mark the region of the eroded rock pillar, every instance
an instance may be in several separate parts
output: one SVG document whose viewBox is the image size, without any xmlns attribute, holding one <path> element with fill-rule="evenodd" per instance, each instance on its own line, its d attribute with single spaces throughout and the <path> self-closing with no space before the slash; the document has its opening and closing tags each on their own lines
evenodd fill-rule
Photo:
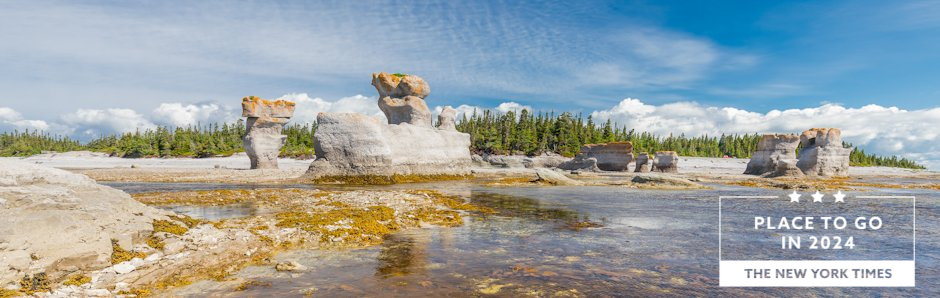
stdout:
<svg viewBox="0 0 940 298">
<path fill-rule="evenodd" d="M 278 169 L 277 159 L 281 149 L 285 143 L 287 137 L 282 134 L 282 129 L 292 116 L 296 105 L 292 102 L 280 100 L 274 101 L 263 100 L 255 96 L 249 96 L 242 99 L 243 117 L 247 117 L 246 124 L 246 133 L 243 137 L 243 145 L 251 163 L 251 169 Z"/>
</svg>

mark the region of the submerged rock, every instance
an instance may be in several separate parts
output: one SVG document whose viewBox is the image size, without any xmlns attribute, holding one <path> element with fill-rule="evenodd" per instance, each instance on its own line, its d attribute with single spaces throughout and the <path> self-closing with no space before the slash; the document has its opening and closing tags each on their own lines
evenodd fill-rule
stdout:
<svg viewBox="0 0 940 298">
<path fill-rule="evenodd" d="M 293 115 L 295 103 L 281 100 L 273 101 L 263 100 L 253 95 L 242 99 L 243 117 L 247 117 L 246 126 L 246 133 L 243 139 L 243 145 L 251 163 L 251 169 L 277 169 L 277 158 L 286 140 L 286 136 L 282 134 L 282 128 Z"/>
<path fill-rule="evenodd" d="M 580 185 L 584 184 L 579 181 L 569 178 L 563 174 L 558 172 L 554 170 L 543 168 L 538 168 L 536 170 L 537 180 L 535 181 L 543 182 L 554 185 Z"/>
<path fill-rule="evenodd" d="M 651 174 L 640 174 L 632 178 L 631 182 L 639 184 L 644 184 L 661 187 L 672 188 L 704 188 L 704 186 L 687 179 L 660 174 Z"/>
<path fill-rule="evenodd" d="M 789 168 L 777 169 L 777 165 L 782 161 L 789 160 L 795 165 L 796 157 L 796 149 L 799 144 L 800 138 L 793 134 L 765 134 L 758 143 L 756 149 L 747 165 L 746 171 L 743 174 L 759 175 L 770 174 L 776 176 L 780 175 L 787 176 L 796 174 Z M 785 162 L 782 165 L 786 166 L 790 164 Z"/>
<path fill-rule="evenodd" d="M 25 275 L 44 273 L 49 280 L 56 280 L 76 271 L 85 271 L 101 269 L 111 266 L 112 241 L 127 250 L 133 249 L 134 244 L 142 244 L 145 237 L 149 236 L 153 229 L 152 222 L 156 219 L 164 219 L 170 213 L 146 206 L 136 201 L 122 191 L 98 184 L 86 176 L 61 170 L 13 160 L 0 160 L 0 195 L 5 201 L 0 208 L 0 289 L 19 280 Z"/>
<path fill-rule="evenodd" d="M 652 164 L 651 171 L 655 172 L 672 173 L 677 173 L 677 166 L 679 158 L 676 152 L 672 151 L 657 151 Z"/>
<path fill-rule="evenodd" d="M 302 272 L 307 270 L 307 267 L 295 261 L 287 261 L 285 262 L 280 262 L 275 265 L 275 270 L 282 272 Z"/>
<path fill-rule="evenodd" d="M 848 174 L 850 155 L 852 148 L 845 148 L 842 143 L 840 130 L 836 128 L 813 128 L 802 133 L 800 137 L 801 149 L 798 158 L 797 166 L 804 174 L 812 176 L 843 176 Z"/>
<path fill-rule="evenodd" d="M 313 179 L 336 178 L 346 179 L 351 176 L 383 176 L 406 175 L 429 176 L 443 175 L 452 176 L 470 174 L 471 155 L 469 151 L 470 135 L 455 130 L 454 120 L 449 111 L 440 118 L 438 127 L 432 127 L 430 112 L 422 99 L 431 90 L 421 78 L 413 75 L 394 75 L 380 73 L 373 75 L 373 83 L 380 96 L 379 107 L 385 113 L 388 124 L 371 117 L 354 113 L 321 113 L 317 115 L 318 127 L 314 137 L 314 144 L 317 156 L 308 169 L 306 176 Z"/>
</svg>

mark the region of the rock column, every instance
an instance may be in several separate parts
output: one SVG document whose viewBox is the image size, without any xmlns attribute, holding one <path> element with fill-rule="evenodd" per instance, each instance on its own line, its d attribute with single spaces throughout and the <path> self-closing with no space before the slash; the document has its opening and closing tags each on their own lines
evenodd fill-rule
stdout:
<svg viewBox="0 0 940 298">
<path fill-rule="evenodd" d="M 649 154 L 645 152 L 644 153 L 640 153 L 636 160 L 636 163 L 634 172 L 638 172 L 642 173 L 649 172 L 651 171 L 651 167 L 649 159 Z"/>
<path fill-rule="evenodd" d="M 813 128 L 802 133 L 800 137 L 801 149 L 798 158 L 797 166 L 805 175 L 816 176 L 844 176 L 848 174 L 849 163 L 849 159 L 852 148 L 845 148 L 842 143 L 840 130 L 836 128 Z"/>
<path fill-rule="evenodd" d="M 781 160 L 790 160 L 795 162 L 796 158 L 796 149 L 799 144 L 800 138 L 793 134 L 764 134 L 757 145 L 757 149 L 752 155 L 744 174 L 759 175 L 778 172 L 776 168 Z M 779 173 L 787 173 L 787 171 L 783 170 Z"/>
<path fill-rule="evenodd" d="M 676 152 L 672 151 L 657 151 L 652 166 L 652 172 L 677 173 L 678 156 Z"/>
<path fill-rule="evenodd" d="M 375 87 L 379 94 L 378 104 L 380 109 L 385 115 L 389 124 L 399 124 L 406 123 L 418 126 L 428 127 L 432 127 L 432 120 L 431 113 L 423 99 L 431 92 L 428 84 L 421 78 L 415 75 L 399 74 L 390 74 L 383 72 L 377 74 L 373 73 L 373 80 L 372 85 Z"/>
<path fill-rule="evenodd" d="M 247 117 L 247 123 L 246 133 L 243 137 L 243 145 L 251 163 L 251 169 L 278 169 L 277 158 L 286 140 L 286 136 L 282 134 L 282 129 L 294 113 L 295 103 L 281 100 L 273 101 L 263 100 L 253 95 L 242 99 L 243 117 Z"/>
</svg>

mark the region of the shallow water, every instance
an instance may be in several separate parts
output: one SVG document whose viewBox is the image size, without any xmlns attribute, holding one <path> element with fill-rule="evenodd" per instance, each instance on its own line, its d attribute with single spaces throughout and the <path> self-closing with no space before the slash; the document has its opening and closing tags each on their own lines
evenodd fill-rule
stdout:
<svg viewBox="0 0 940 298">
<path fill-rule="evenodd" d="M 247 217 L 255 215 L 259 210 L 252 204 L 247 203 L 243 204 L 234 204 L 218 206 L 204 206 L 182 205 L 175 205 L 153 206 L 157 208 L 170 211 L 197 219 L 213 221 L 227 219 Z"/>
<path fill-rule="evenodd" d="M 392 234 L 380 246 L 355 250 L 297 250 L 278 254 L 277 260 L 294 260 L 310 268 L 306 273 L 276 273 L 270 266 L 248 267 L 234 276 L 264 283 L 241 292 L 235 292 L 214 282 L 204 281 L 179 290 L 182 295 L 259 296 L 293 296 L 309 292 L 323 296 L 431 296 L 496 294 L 502 296 L 536 295 L 641 296 L 739 296 L 743 295 L 804 296 L 882 295 L 887 296 L 940 296 L 940 252 L 937 222 L 940 207 L 936 191 L 892 189 L 861 193 L 848 192 L 847 205 L 803 203 L 794 207 L 773 199 L 722 200 L 722 257 L 726 259 L 910 259 L 911 253 L 911 202 L 895 199 L 855 199 L 855 195 L 917 195 L 917 288 L 718 288 L 718 195 L 787 195 L 787 191 L 723 186 L 715 190 L 675 191 L 640 190 L 615 187 L 487 187 L 463 182 L 388 186 L 381 189 L 398 188 L 435 189 L 466 196 L 475 202 L 498 209 L 499 214 L 467 216 L 462 227 L 418 229 Z M 779 232 L 748 229 L 746 222 L 756 216 L 819 215 L 833 213 L 851 215 L 879 215 L 885 220 L 885 227 L 876 232 L 846 230 L 844 236 L 855 236 L 857 247 L 851 251 L 779 251 L 778 234 L 803 235 L 799 232 Z M 601 223 L 599 228 L 573 229 L 567 223 L 585 220 Z M 805 191 L 802 200 L 811 200 Z"/>
</svg>

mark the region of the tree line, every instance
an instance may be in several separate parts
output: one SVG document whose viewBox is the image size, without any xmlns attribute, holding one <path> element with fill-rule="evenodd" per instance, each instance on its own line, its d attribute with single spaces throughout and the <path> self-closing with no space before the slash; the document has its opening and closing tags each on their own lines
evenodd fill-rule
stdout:
<svg viewBox="0 0 940 298">
<path fill-rule="evenodd" d="M 740 134 L 688 137 L 684 135 L 659 136 L 646 132 L 639 132 L 624 126 L 618 126 L 608 120 L 601 124 L 595 123 L 592 116 L 584 117 L 580 114 L 547 112 L 531 113 L 527 111 L 500 113 L 485 110 L 479 113 L 464 114 L 457 124 L 457 130 L 471 135 L 471 151 L 480 154 L 517 154 L 534 155 L 554 153 L 570 157 L 576 155 L 583 144 L 629 141 L 633 144 L 634 152 L 676 151 L 680 156 L 749 158 L 761 137 L 759 134 Z M 27 156 L 49 151 L 91 150 L 121 157 L 198 157 L 227 156 L 244 151 L 241 138 L 245 133 L 245 121 L 239 120 L 233 123 L 198 125 L 172 128 L 166 127 L 98 137 L 84 144 L 76 140 L 35 131 L 17 131 L 0 133 L 0 156 Z M 280 153 L 281 157 L 310 158 L 315 155 L 313 139 L 317 124 L 289 124 L 282 131 L 288 138 Z M 894 156 L 885 157 L 867 153 L 857 148 L 850 153 L 850 161 L 853 166 L 884 166 L 919 169 L 926 168 L 911 160 Z"/>
</svg>

